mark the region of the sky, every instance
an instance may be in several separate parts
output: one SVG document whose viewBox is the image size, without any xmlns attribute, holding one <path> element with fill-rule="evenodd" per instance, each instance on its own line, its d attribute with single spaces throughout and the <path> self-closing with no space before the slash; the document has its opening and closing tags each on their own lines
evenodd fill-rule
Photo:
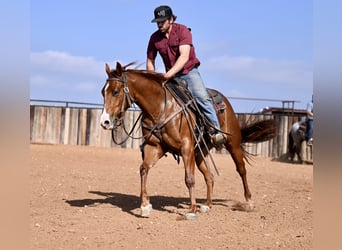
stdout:
<svg viewBox="0 0 342 250">
<path fill-rule="evenodd" d="M 228 97 L 232 104 L 235 112 L 257 112 L 266 107 L 282 107 L 282 100 L 296 101 L 294 108 L 305 109 L 313 94 L 313 0 L 288 0 L 284 1 L 268 0 L 253 1 L 249 0 L 204 1 L 180 0 L 159 1 L 153 0 L 146 1 L 136 0 L 64 0 L 54 1 L 32 0 L 30 4 L 30 99 L 36 99 L 83 102 L 103 104 L 101 91 L 106 79 L 105 66 L 106 62 L 113 68 L 117 62 L 125 64 L 135 61 L 139 64 L 141 69 L 145 69 L 147 43 L 150 36 L 158 27 L 152 22 L 154 9 L 160 5 L 169 5 L 177 17 L 176 21 L 191 28 L 196 53 L 201 62 L 199 69 L 206 86 L 218 90 Z M 158 55 L 157 60 L 157 70 L 164 73 L 164 68 Z"/>
</svg>

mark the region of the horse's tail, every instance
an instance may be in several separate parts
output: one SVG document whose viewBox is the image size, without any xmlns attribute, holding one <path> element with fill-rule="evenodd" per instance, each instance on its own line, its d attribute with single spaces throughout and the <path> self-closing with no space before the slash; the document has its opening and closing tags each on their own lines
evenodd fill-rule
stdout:
<svg viewBox="0 0 342 250">
<path fill-rule="evenodd" d="M 241 128 L 242 141 L 240 142 L 245 143 L 257 143 L 266 141 L 270 140 L 276 136 L 277 129 L 276 123 L 274 119 L 267 119 L 269 120 L 264 120 L 255 122 L 251 124 L 246 125 Z"/>
<path fill-rule="evenodd" d="M 241 144 L 241 148 L 243 152 L 243 156 L 247 163 L 251 165 L 249 160 L 252 160 L 252 154 L 251 154 L 245 149 L 244 144 L 245 143 L 255 143 L 262 142 L 270 140 L 276 136 L 277 129 L 276 123 L 274 119 L 269 119 L 267 120 L 259 121 L 249 124 L 245 125 L 241 127 L 241 133 L 242 137 Z"/>
</svg>

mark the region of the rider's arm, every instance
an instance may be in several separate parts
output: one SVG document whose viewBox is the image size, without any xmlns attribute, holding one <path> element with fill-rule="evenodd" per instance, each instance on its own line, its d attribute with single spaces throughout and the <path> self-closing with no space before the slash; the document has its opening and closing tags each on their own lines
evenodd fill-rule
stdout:
<svg viewBox="0 0 342 250">
<path fill-rule="evenodd" d="M 180 71 L 181 71 L 189 59 L 190 51 L 191 46 L 187 44 L 185 45 L 180 45 L 179 47 L 180 55 L 177 59 L 173 67 L 164 75 L 166 79 L 168 79 L 174 76 Z"/>
<path fill-rule="evenodd" d="M 154 60 L 147 58 L 146 63 L 146 69 L 149 71 L 155 71 L 155 64 Z"/>
</svg>

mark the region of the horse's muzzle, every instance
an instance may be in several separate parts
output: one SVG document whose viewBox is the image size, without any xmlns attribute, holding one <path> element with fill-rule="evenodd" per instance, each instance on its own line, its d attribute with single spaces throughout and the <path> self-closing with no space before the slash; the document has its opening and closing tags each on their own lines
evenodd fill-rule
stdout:
<svg viewBox="0 0 342 250">
<path fill-rule="evenodd" d="M 114 128 L 112 127 L 114 127 L 112 122 L 110 120 L 106 120 L 102 122 L 101 121 L 101 126 L 105 129 L 110 130 Z"/>
<path fill-rule="evenodd" d="M 107 114 L 102 114 L 101 116 L 101 120 L 100 124 L 103 128 L 107 130 L 111 130 L 117 128 L 121 123 L 121 119 L 116 116 L 111 117 Z"/>
<path fill-rule="evenodd" d="M 114 125 L 110 118 L 110 117 L 108 113 L 102 113 L 100 120 L 100 124 L 103 128 L 108 130 L 113 129 L 113 125 Z"/>
</svg>

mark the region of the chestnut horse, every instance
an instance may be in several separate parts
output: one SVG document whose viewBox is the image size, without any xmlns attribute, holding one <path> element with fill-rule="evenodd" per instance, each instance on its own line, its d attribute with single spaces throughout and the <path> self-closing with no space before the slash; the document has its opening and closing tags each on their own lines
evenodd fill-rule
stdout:
<svg viewBox="0 0 342 250">
<path fill-rule="evenodd" d="M 102 91 L 104 102 L 103 112 L 101 116 L 101 126 L 105 129 L 113 129 L 120 124 L 126 110 L 134 103 L 138 105 L 142 112 L 142 134 L 145 140 L 141 147 L 143 159 L 140 169 L 141 185 L 141 216 L 146 217 L 150 215 L 152 208 L 146 188 L 149 170 L 168 152 L 181 156 L 185 170 L 185 183 L 189 191 L 190 203 L 190 209 L 185 218 L 196 218 L 195 178 L 195 163 L 205 178 L 207 190 L 206 203 L 201 207 L 201 211 L 209 211 L 212 205 L 212 197 L 214 181 L 213 175 L 206 166 L 204 158 L 210 153 L 207 148 L 203 154 L 199 153 L 198 147 L 195 147 L 196 139 L 192 132 L 196 122 L 195 114 L 191 112 L 186 112 L 165 87 L 165 79 L 162 74 L 143 70 L 127 69 L 133 63 L 123 66 L 117 61 L 116 68 L 112 70 L 107 63 L 105 69 L 108 77 Z M 228 100 L 224 97 L 225 108 L 223 112 L 218 113 L 218 117 L 222 131 L 226 133 L 226 141 L 224 145 L 229 152 L 236 166 L 236 169 L 242 180 L 247 208 L 252 209 L 253 205 L 251 198 L 251 193 L 248 186 L 245 167 L 246 153 L 243 147 L 244 142 L 259 142 L 269 140 L 275 136 L 275 124 L 273 120 L 266 120 L 241 129 L 233 110 Z M 214 146 L 209 143 L 209 150 Z"/>
</svg>

